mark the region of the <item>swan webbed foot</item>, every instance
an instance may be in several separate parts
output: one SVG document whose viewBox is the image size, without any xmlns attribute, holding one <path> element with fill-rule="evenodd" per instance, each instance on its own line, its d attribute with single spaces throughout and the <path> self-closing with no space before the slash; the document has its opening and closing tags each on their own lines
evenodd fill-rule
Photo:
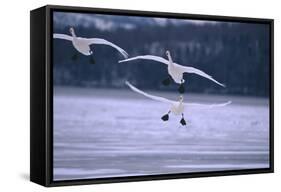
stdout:
<svg viewBox="0 0 281 192">
<path fill-rule="evenodd" d="M 90 61 L 89 59 L 90 64 L 95 64 L 95 60 L 92 55 L 91 57 L 90 55 Z"/>
<path fill-rule="evenodd" d="M 168 121 L 169 120 L 169 116 L 170 110 L 169 112 L 161 117 L 162 120 L 164 121 Z"/>
<path fill-rule="evenodd" d="M 185 90 L 183 83 L 182 85 L 181 83 L 178 89 L 178 92 L 182 94 L 186 91 Z"/>
<path fill-rule="evenodd" d="M 186 126 L 186 122 L 184 118 L 182 116 L 182 119 L 180 121 L 181 125 Z"/>
<path fill-rule="evenodd" d="M 77 61 L 78 57 L 78 54 L 76 53 L 74 53 L 71 58 L 72 61 Z"/>
<path fill-rule="evenodd" d="M 166 86 L 170 85 L 171 81 L 171 80 L 168 76 L 168 78 L 163 80 L 162 83 L 165 87 Z"/>
<path fill-rule="evenodd" d="M 184 114 L 182 112 L 182 117 L 180 121 L 181 125 L 186 126 L 186 122 L 184 118 Z"/>
<path fill-rule="evenodd" d="M 168 113 L 162 116 L 161 119 L 164 121 L 168 121 L 169 119 L 169 115 L 171 111 L 168 111 Z"/>
</svg>

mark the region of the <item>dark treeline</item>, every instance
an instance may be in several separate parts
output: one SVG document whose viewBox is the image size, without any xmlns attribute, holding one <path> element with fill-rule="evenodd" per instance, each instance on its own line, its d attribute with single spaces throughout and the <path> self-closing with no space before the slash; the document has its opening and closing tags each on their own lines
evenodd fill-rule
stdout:
<svg viewBox="0 0 281 192">
<path fill-rule="evenodd" d="M 269 29 L 267 25 L 261 24 L 231 23 L 233 24 L 222 23 L 220 24 L 213 24 L 197 25 L 193 24 L 177 25 L 169 24 L 165 26 L 148 25 L 131 29 L 118 28 L 111 31 L 101 31 L 94 27 L 75 27 L 77 36 L 104 38 L 116 44 L 124 49 L 129 53 L 130 57 L 141 55 L 150 54 L 165 57 L 165 50 L 170 50 L 174 62 L 184 65 L 192 66 L 202 70 L 227 86 L 225 89 L 210 81 L 197 75 L 191 74 L 185 74 L 186 83 L 185 86 L 188 92 L 206 93 L 247 95 L 260 96 L 268 96 L 269 92 Z M 137 86 L 143 89 L 168 90 L 175 90 L 175 84 L 167 88 L 162 85 L 161 81 L 167 77 L 167 67 L 159 62 L 141 60 L 124 63 L 117 63 L 123 58 L 116 50 L 108 46 L 99 45 L 93 46 L 94 56 L 96 63 L 93 65 L 89 64 L 89 58 L 80 54 L 78 60 L 74 62 L 70 59 L 76 51 L 73 47 L 70 42 L 62 40 L 54 40 L 53 48 L 54 62 L 54 85 L 61 85 L 79 86 L 96 87 L 124 87 L 124 81 L 129 80 Z M 54 32 L 69 34 L 68 27 L 61 28 L 54 25 Z"/>
</svg>

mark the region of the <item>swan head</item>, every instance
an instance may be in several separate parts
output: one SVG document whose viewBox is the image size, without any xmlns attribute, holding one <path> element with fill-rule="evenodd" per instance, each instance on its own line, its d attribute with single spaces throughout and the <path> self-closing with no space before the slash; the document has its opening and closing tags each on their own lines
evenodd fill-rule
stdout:
<svg viewBox="0 0 281 192">
<path fill-rule="evenodd" d="M 166 54 L 169 60 L 169 63 L 172 64 L 173 63 L 170 52 L 169 50 L 166 50 Z"/>
<path fill-rule="evenodd" d="M 168 50 L 166 50 L 166 54 L 168 58 L 170 55 L 170 51 Z"/>
<path fill-rule="evenodd" d="M 71 35 L 75 35 L 75 32 L 73 27 L 71 27 L 70 26 L 69 31 L 71 34 Z"/>
</svg>

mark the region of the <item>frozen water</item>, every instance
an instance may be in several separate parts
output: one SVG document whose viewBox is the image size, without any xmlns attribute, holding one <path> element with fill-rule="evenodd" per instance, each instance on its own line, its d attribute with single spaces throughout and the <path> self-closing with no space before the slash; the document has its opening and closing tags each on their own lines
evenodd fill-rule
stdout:
<svg viewBox="0 0 281 192">
<path fill-rule="evenodd" d="M 54 180 L 62 180 L 140 175 L 146 175 L 189 172 L 248 169 L 269 167 L 269 112 L 268 99 L 261 99 L 245 97 L 217 96 L 185 94 L 185 102 L 217 103 L 232 100 L 232 104 L 226 107 L 203 110 L 195 108 L 186 109 L 185 116 L 187 123 L 186 128 L 179 125 L 180 116 L 171 115 L 168 122 L 164 122 L 160 119 L 169 109 L 169 105 L 150 100 L 129 90 L 117 90 L 73 88 L 66 88 L 56 87 L 54 93 Z M 177 100 L 178 94 L 174 94 L 162 92 L 148 92 L 153 94 Z"/>
</svg>

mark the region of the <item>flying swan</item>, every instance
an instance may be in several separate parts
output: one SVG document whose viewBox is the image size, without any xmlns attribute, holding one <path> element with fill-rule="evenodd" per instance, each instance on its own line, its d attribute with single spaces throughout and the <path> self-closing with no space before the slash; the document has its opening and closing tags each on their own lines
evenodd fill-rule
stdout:
<svg viewBox="0 0 281 192">
<path fill-rule="evenodd" d="M 183 77 L 183 73 L 194 73 L 201 76 L 206 78 L 210 80 L 223 87 L 225 87 L 225 85 L 219 82 L 212 78 L 213 77 L 200 70 L 193 67 L 185 66 L 180 65 L 176 63 L 174 63 L 171 57 L 170 51 L 167 50 L 166 53 L 168 60 L 164 59 L 164 58 L 152 55 L 148 55 L 138 56 L 130 58 L 124 60 L 120 60 L 119 63 L 127 62 L 129 61 L 141 59 L 148 60 L 152 60 L 160 62 L 166 64 L 168 67 L 168 74 L 169 74 L 168 78 L 162 81 L 163 85 L 169 85 L 171 81 L 171 77 L 173 79 L 175 83 L 180 84 L 178 90 L 180 93 L 184 93 L 184 88 L 183 84 L 185 81 Z"/>
<path fill-rule="evenodd" d="M 184 118 L 184 111 L 185 107 L 201 107 L 206 109 L 207 108 L 222 107 L 231 104 L 231 101 L 226 102 L 218 104 L 208 104 L 190 103 L 184 103 L 183 101 L 183 97 L 181 94 L 179 97 L 179 101 L 175 101 L 167 99 L 162 97 L 151 95 L 140 90 L 132 85 L 130 82 L 126 81 L 126 85 L 133 91 L 145 96 L 153 100 L 159 101 L 171 105 L 170 109 L 167 114 L 164 115 L 160 118 L 164 121 L 168 121 L 169 119 L 169 114 L 171 113 L 175 115 L 181 115 L 182 117 L 180 121 L 180 122 L 184 127 L 186 124 L 186 122 Z"/>
<path fill-rule="evenodd" d="M 66 40 L 71 41 L 75 49 L 82 54 L 87 56 L 91 56 L 93 53 L 93 51 L 90 47 L 90 45 L 95 44 L 101 44 L 108 45 L 118 50 L 124 57 L 124 58 L 128 58 L 128 53 L 124 50 L 118 46 L 104 39 L 98 38 L 87 38 L 77 37 L 73 27 L 72 27 L 69 29 L 71 36 L 64 34 L 59 34 L 55 33 L 53 34 L 53 38 Z M 76 55 L 75 55 L 71 58 L 74 60 L 76 60 L 78 56 Z M 93 58 L 91 57 L 90 62 L 94 64 L 95 63 Z"/>
</svg>

